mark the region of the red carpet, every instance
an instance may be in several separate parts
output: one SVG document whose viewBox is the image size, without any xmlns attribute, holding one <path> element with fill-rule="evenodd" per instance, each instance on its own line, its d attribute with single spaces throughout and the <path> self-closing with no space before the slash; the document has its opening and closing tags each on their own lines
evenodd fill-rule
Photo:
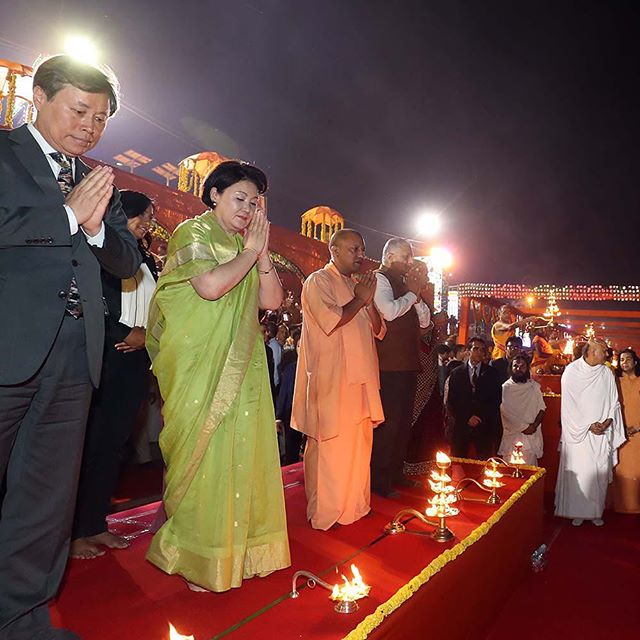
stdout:
<svg viewBox="0 0 640 640">
<path fill-rule="evenodd" d="M 232 638 L 292 638 L 305 637 L 328 640 L 342 637 L 446 549 L 423 536 L 386 537 L 381 530 L 402 506 L 424 507 L 424 490 L 405 490 L 397 502 L 373 497 L 372 513 L 354 525 L 323 532 L 311 530 L 306 520 L 304 490 L 300 465 L 284 469 L 289 534 L 294 568 L 275 573 L 264 579 L 246 580 L 241 589 L 219 594 L 197 594 L 189 591 L 181 578 L 164 574 L 143 559 L 151 536 L 147 530 L 154 517 L 156 505 L 148 505 L 112 516 L 115 530 L 133 535 L 132 545 L 128 550 L 111 552 L 92 561 L 71 561 L 60 597 L 53 607 L 54 624 L 77 631 L 86 640 L 166 640 L 169 620 L 183 633 L 193 634 L 199 640 L 208 640 L 232 634 Z M 374 586 L 371 596 L 361 601 L 361 611 L 353 617 L 334 614 L 326 591 L 304 589 L 297 601 L 288 598 L 293 570 L 306 569 L 321 575 L 331 583 L 339 581 L 336 565 L 344 572 L 354 556 L 362 575 Z M 494 512 L 496 507 L 469 502 L 464 514 L 456 517 L 454 530 L 460 539 L 465 538 Z M 522 485 L 522 481 L 509 479 L 504 498 Z M 453 476 L 464 473 L 462 467 L 455 467 Z"/>
<path fill-rule="evenodd" d="M 640 517 L 604 511 L 605 526 L 597 527 L 586 521 L 581 527 L 573 527 L 569 521 L 547 515 L 545 541 L 550 544 L 546 567 L 541 573 L 530 573 L 505 604 L 504 608 L 485 640 L 532 640 L 542 638 L 553 640 L 561 638 L 569 640 L 635 640 L 640 637 L 639 619 L 640 573 Z"/>
<path fill-rule="evenodd" d="M 134 536 L 130 550 L 111 552 L 93 561 L 71 561 L 60 598 L 52 609 L 54 623 L 80 633 L 85 640 L 167 640 L 169 620 L 183 633 L 194 634 L 197 640 L 226 637 L 241 638 L 301 638 L 300 620 L 307 621 L 304 637 L 335 638 L 346 634 L 355 624 L 347 617 L 334 615 L 323 591 L 303 592 L 297 601 L 287 600 L 293 569 L 274 573 L 266 579 L 245 580 L 242 589 L 220 594 L 194 594 L 187 590 L 181 578 L 167 576 L 145 561 L 144 556 L 149 540 L 148 528 L 154 517 L 156 505 L 148 505 L 113 516 L 116 531 Z M 599 638 L 631 639 L 637 637 L 638 562 L 640 558 L 640 518 L 606 513 L 606 525 L 600 529 L 586 522 L 580 529 L 547 515 L 544 539 L 550 545 L 547 568 L 539 574 L 529 573 L 505 603 L 485 640 L 511 639 L 514 635 L 524 640 L 542 637 L 588 640 Z M 306 522 L 304 493 L 299 465 L 284 470 L 291 551 L 297 568 L 324 574 L 329 583 L 337 581 L 332 565 L 340 560 L 342 571 L 354 554 L 364 577 L 376 575 L 374 594 L 362 602 L 363 612 L 370 613 L 429 560 L 424 553 L 430 546 L 424 538 L 412 536 L 380 540 L 381 527 L 398 511 L 399 503 L 373 497 L 373 513 L 355 525 L 326 532 L 312 531 Z M 466 522 L 456 521 L 456 532 L 463 535 L 479 524 L 490 510 L 486 505 L 478 505 L 479 511 L 469 514 Z M 402 505 L 417 506 L 425 500 L 418 492 L 402 491 Z M 480 632 L 468 640 L 480 639 L 486 634 Z"/>
</svg>

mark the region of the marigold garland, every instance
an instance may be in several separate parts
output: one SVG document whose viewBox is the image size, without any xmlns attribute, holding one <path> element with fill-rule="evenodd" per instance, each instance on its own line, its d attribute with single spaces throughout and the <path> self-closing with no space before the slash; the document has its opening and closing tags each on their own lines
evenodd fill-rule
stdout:
<svg viewBox="0 0 640 640">
<path fill-rule="evenodd" d="M 5 118 L 5 126 L 9 127 L 13 126 L 14 111 L 15 107 L 17 82 L 16 74 L 11 69 L 8 73 L 7 78 L 8 91 L 7 96 Z"/>
<path fill-rule="evenodd" d="M 537 482 L 543 477 L 546 472 L 543 468 L 524 466 L 521 468 L 536 471 L 529 479 L 504 502 L 502 506 L 497 510 L 482 524 L 452 548 L 445 551 L 436 558 L 416 576 L 403 586 L 388 600 L 377 608 L 375 612 L 366 617 L 359 625 L 343 638 L 343 640 L 361 640 L 366 637 L 382 623 L 384 619 L 397 609 L 412 596 L 437 573 L 467 550 L 471 546 L 487 534 L 491 529 L 522 496 Z M 462 458 L 451 458 L 453 462 L 480 464 L 477 460 Z"/>
</svg>

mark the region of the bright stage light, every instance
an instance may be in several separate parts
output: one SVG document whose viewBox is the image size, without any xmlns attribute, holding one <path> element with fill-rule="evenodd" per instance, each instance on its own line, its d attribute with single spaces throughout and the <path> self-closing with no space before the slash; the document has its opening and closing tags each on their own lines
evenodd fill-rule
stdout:
<svg viewBox="0 0 640 640">
<path fill-rule="evenodd" d="M 439 247 L 435 247 L 431 250 L 430 255 L 433 261 L 436 266 L 443 270 L 448 268 L 452 266 L 453 262 L 453 257 L 450 251 L 445 248 Z"/>
<path fill-rule="evenodd" d="M 425 212 L 418 217 L 416 224 L 417 231 L 419 235 L 427 237 L 432 237 L 438 234 L 442 226 L 442 221 L 439 214 L 435 212 Z"/>
<path fill-rule="evenodd" d="M 94 44 L 88 38 L 81 36 L 69 36 L 65 41 L 64 49 L 67 54 L 82 61 L 94 64 L 97 62 L 97 50 Z"/>
</svg>

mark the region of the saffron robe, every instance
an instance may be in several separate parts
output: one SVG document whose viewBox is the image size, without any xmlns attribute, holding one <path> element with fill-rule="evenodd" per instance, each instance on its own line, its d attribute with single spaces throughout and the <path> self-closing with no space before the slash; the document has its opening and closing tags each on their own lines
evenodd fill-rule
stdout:
<svg viewBox="0 0 640 640">
<path fill-rule="evenodd" d="M 366 515 L 370 509 L 370 461 L 372 442 L 372 429 L 384 420 L 379 391 L 379 368 L 372 323 L 366 309 L 362 308 L 350 322 L 335 329 L 342 316 L 342 307 L 354 298 L 355 281 L 341 274 L 330 262 L 322 269 L 311 274 L 304 283 L 302 294 L 303 325 L 294 393 L 291 424 L 293 428 L 308 435 L 304 458 L 305 486 L 308 504 L 307 516 L 314 528 L 326 530 L 336 523 L 349 524 Z M 382 338 L 385 331 L 384 324 L 377 338 Z"/>
</svg>

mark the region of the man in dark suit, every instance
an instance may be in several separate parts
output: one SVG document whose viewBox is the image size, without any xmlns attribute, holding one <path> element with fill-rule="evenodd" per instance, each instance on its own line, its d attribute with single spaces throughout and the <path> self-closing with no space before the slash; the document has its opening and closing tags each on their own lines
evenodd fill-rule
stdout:
<svg viewBox="0 0 640 640">
<path fill-rule="evenodd" d="M 47 604 L 59 586 L 66 563 L 85 428 L 92 387 L 99 384 L 104 338 L 104 307 L 100 276 L 100 267 L 121 278 L 133 276 L 140 263 L 140 256 L 121 209 L 111 167 L 89 168 L 77 158 L 98 144 L 109 118 L 118 109 L 117 82 L 109 74 L 66 56 L 57 56 L 42 63 L 35 73 L 33 96 L 38 115 L 35 124 L 0 132 L 0 407 L 0 476 L 6 483 L 0 511 L 0 639 L 5 640 L 46 640 L 78 638 L 74 633 L 51 627 Z"/>
<path fill-rule="evenodd" d="M 520 354 L 523 347 L 523 343 L 521 338 L 517 336 L 512 336 L 507 339 L 505 346 L 505 357 L 496 359 L 491 361 L 490 365 L 498 371 L 499 378 L 501 386 L 508 379 L 511 377 L 511 363 L 516 355 Z"/>
<path fill-rule="evenodd" d="M 484 363 L 486 352 L 486 344 L 482 338 L 474 337 L 469 342 L 469 363 L 465 366 L 459 366 L 450 373 L 447 402 L 448 408 L 454 419 L 452 443 L 452 452 L 454 456 L 467 457 L 470 443 L 474 444 L 477 456 L 484 460 L 494 454 L 493 446 L 499 422 L 499 411 L 501 400 L 501 388 L 496 370 Z"/>
</svg>

